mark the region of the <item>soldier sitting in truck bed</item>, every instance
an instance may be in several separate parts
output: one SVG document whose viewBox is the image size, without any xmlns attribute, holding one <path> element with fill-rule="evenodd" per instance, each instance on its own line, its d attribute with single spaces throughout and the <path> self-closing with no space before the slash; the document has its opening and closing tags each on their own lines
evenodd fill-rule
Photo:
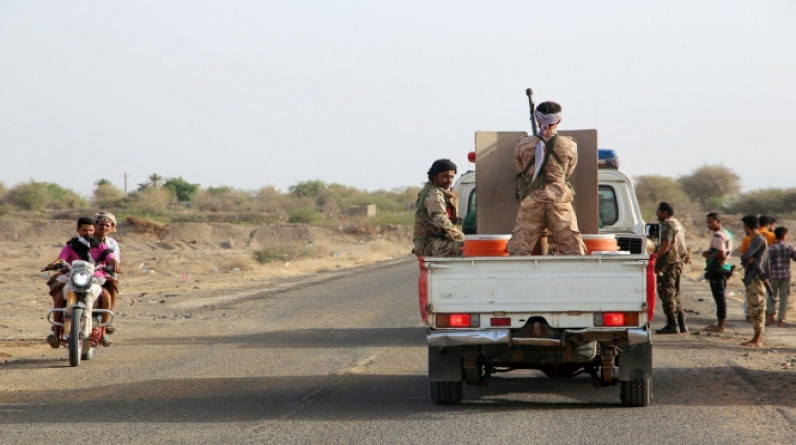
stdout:
<svg viewBox="0 0 796 445">
<path fill-rule="evenodd" d="M 418 195 L 415 218 L 413 239 L 414 243 L 413 253 L 418 256 L 460 256 L 464 238 L 461 226 L 462 218 L 457 215 L 458 199 L 456 192 L 450 189 L 457 171 L 456 165 L 448 159 L 439 159 L 434 162 L 428 172 L 428 181 Z"/>
</svg>

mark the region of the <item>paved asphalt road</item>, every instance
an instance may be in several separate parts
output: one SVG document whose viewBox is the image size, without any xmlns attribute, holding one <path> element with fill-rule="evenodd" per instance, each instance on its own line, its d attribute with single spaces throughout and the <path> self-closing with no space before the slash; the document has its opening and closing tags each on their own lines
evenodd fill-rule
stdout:
<svg viewBox="0 0 796 445">
<path fill-rule="evenodd" d="M 751 329 L 738 323 L 738 338 L 714 338 L 703 335 L 659 336 L 654 337 L 653 403 L 647 408 L 620 407 L 617 387 L 595 389 L 585 375 L 568 380 L 550 380 L 534 370 L 497 375 L 487 388 L 465 387 L 465 403 L 454 407 L 435 407 L 429 400 L 423 327 L 419 319 L 416 296 L 417 263 L 411 261 L 349 274 L 284 291 L 257 294 L 237 302 L 195 309 L 189 319 L 122 321 L 115 346 L 100 351 L 94 360 L 69 369 L 64 350 L 53 351 L 43 344 L 30 348 L 30 354 L 0 364 L 0 444 L 24 444 L 71 441 L 83 443 L 274 443 L 415 443 L 447 444 L 588 443 L 600 444 L 737 443 L 793 444 L 796 439 L 796 371 L 778 368 L 784 357 L 796 356 L 793 343 L 753 352 L 736 346 Z M 690 320 L 693 327 L 708 324 L 713 305 L 705 284 L 688 281 L 683 286 L 695 311 Z"/>
</svg>

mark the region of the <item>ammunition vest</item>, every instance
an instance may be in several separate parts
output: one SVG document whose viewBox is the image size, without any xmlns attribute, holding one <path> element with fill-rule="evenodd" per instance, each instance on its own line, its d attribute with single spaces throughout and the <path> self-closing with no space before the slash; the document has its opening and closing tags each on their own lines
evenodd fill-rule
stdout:
<svg viewBox="0 0 796 445">
<path fill-rule="evenodd" d="M 430 216 L 424 203 L 430 194 L 439 191 L 443 194 L 445 204 L 449 219 L 453 221 L 457 219 L 458 198 L 455 194 L 443 191 L 437 187 L 429 183 L 421 191 L 418 196 L 415 215 L 413 237 L 414 239 L 437 238 L 444 236 L 444 230 L 436 231 L 432 229 L 428 223 Z"/>
</svg>

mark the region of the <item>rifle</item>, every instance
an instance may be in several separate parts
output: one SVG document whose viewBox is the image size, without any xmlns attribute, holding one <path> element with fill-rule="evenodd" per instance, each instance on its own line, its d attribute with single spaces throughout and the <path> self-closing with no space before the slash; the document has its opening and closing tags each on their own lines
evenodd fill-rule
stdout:
<svg viewBox="0 0 796 445">
<path fill-rule="evenodd" d="M 430 219 L 425 220 L 425 228 L 436 237 L 441 238 L 445 238 L 445 230 L 435 223 Z"/>
<path fill-rule="evenodd" d="M 759 264 L 756 260 L 751 263 L 747 264 L 747 267 L 752 268 L 748 270 L 747 274 L 744 278 L 744 284 L 747 285 L 751 283 L 755 276 L 759 276 L 766 289 L 769 293 L 773 294 L 773 289 L 771 284 L 767 276 Z"/>
<path fill-rule="evenodd" d="M 526 94 L 529 100 L 530 114 L 530 118 L 532 125 L 533 136 L 538 136 L 537 126 L 535 116 L 535 105 L 532 96 L 534 91 L 530 88 L 526 88 Z"/>
</svg>

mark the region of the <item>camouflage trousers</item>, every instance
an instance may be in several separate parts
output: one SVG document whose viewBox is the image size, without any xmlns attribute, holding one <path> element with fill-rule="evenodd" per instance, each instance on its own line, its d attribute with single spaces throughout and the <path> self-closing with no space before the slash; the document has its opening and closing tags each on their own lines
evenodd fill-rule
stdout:
<svg viewBox="0 0 796 445">
<path fill-rule="evenodd" d="M 446 238 L 415 238 L 412 253 L 418 256 L 439 257 L 456 257 L 462 255 L 462 250 L 463 242 L 450 240 Z"/>
<path fill-rule="evenodd" d="M 748 304 L 748 313 L 753 324 L 755 333 L 763 333 L 765 329 L 766 295 L 766 291 L 764 283 L 759 278 L 755 277 L 750 284 L 746 285 L 746 300 Z"/>
<path fill-rule="evenodd" d="M 680 262 L 664 266 L 657 278 L 657 292 L 663 308 L 664 313 L 668 318 L 677 316 L 677 313 L 683 311 L 680 295 L 680 282 L 683 266 Z"/>
<path fill-rule="evenodd" d="M 508 252 L 512 255 L 530 255 L 545 228 L 549 229 L 558 247 L 558 254 L 575 255 L 585 255 L 586 247 L 581 238 L 574 209 L 571 203 L 549 203 L 524 200 L 520 205 L 512 235 L 507 245 Z"/>
</svg>

